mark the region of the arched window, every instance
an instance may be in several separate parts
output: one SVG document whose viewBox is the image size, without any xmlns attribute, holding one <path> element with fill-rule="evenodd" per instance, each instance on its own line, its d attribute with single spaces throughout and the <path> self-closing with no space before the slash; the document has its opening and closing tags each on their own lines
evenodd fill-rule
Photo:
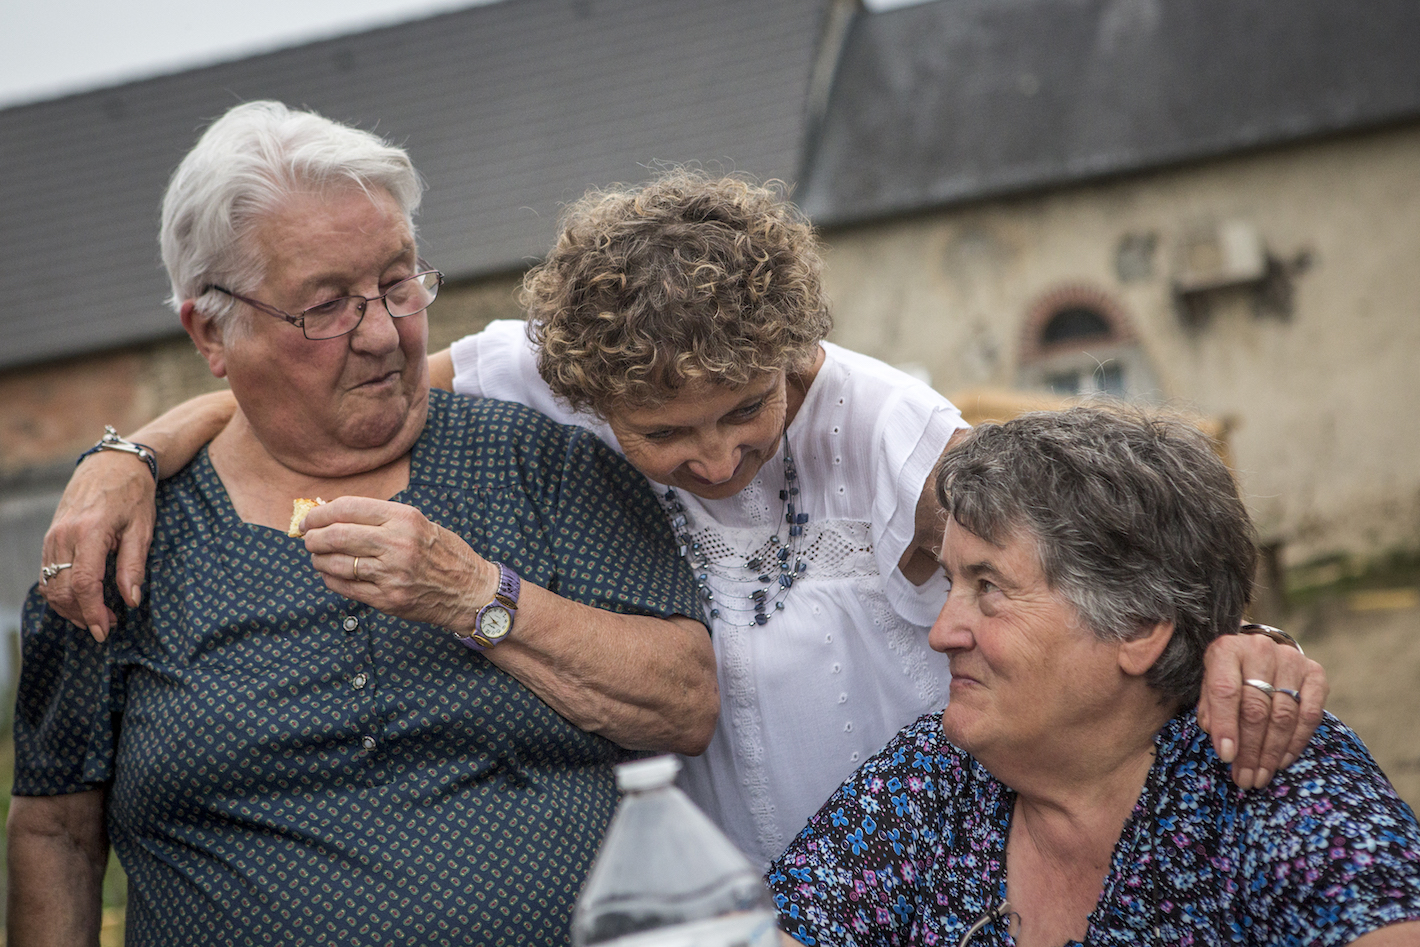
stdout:
<svg viewBox="0 0 1420 947">
<path fill-rule="evenodd" d="M 1151 399 L 1156 396 L 1156 385 L 1128 318 L 1121 306 L 1106 294 L 1089 286 L 1073 285 L 1058 288 L 1040 298 L 1029 310 L 1024 326 L 1017 382 L 1023 387 L 1048 389 L 1054 394 L 1072 396 L 1103 392 L 1119 397 Z"/>
<path fill-rule="evenodd" d="M 1113 333 L 1106 316 L 1087 306 L 1077 305 L 1064 308 L 1052 315 L 1042 330 L 1041 339 L 1044 346 L 1049 347 L 1077 341 L 1108 341 Z"/>
</svg>

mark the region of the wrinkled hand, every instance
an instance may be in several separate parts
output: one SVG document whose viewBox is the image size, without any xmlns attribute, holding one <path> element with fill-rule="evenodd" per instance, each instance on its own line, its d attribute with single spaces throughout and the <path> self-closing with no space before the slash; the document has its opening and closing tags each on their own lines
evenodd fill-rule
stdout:
<svg viewBox="0 0 1420 947">
<path fill-rule="evenodd" d="M 304 519 L 305 543 L 313 564 L 331 590 L 397 617 L 446 627 L 464 633 L 472 629 L 477 610 L 492 600 L 499 580 L 496 567 L 473 551 L 458 535 L 428 520 L 419 510 L 404 504 L 359 497 L 344 497 L 315 508 Z M 358 556 L 358 579 L 355 561 Z"/>
<path fill-rule="evenodd" d="M 64 570 L 40 586 L 40 592 L 58 614 L 89 631 L 97 641 L 104 641 L 116 620 L 114 613 L 105 605 L 103 587 L 109 553 L 117 549 L 116 580 L 121 597 L 131 607 L 138 606 L 155 519 L 155 485 L 148 467 L 141 460 L 122 452 L 98 452 L 80 463 L 64 492 L 43 543 L 42 564 L 74 563 L 72 567 Z"/>
<path fill-rule="evenodd" d="M 1321 665 L 1301 654 L 1297 649 L 1260 635 L 1222 635 L 1211 644 L 1205 656 L 1205 678 L 1198 708 L 1198 724 L 1210 734 L 1216 752 L 1224 762 L 1231 763 L 1233 780 L 1243 789 L 1264 787 L 1278 770 L 1296 761 L 1320 723 L 1329 685 Z M 1301 703 L 1280 692 L 1270 696 L 1243 683 L 1245 679 L 1256 679 L 1301 692 Z"/>
</svg>

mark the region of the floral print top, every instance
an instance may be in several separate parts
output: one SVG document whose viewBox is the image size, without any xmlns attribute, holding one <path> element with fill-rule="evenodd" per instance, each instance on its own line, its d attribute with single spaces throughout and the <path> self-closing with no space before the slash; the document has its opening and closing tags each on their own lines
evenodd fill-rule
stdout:
<svg viewBox="0 0 1420 947">
<path fill-rule="evenodd" d="M 1116 848 L 1084 941 L 1088 945 L 1182 944 L 1332 945 L 1348 943 L 1368 931 L 1404 920 L 1420 920 L 1420 828 L 1356 735 L 1329 713 L 1301 758 L 1260 791 L 1238 789 L 1189 710 L 1173 718 L 1156 737 L 1156 760 Z M 910 725 L 839 788 L 766 875 L 785 929 L 804 945 L 955 945 L 971 926 L 1006 897 L 1006 844 L 1016 795 L 942 735 L 939 714 L 929 714 Z M 1015 944 L 1004 920 L 985 925 L 969 942 L 974 947 Z"/>
</svg>

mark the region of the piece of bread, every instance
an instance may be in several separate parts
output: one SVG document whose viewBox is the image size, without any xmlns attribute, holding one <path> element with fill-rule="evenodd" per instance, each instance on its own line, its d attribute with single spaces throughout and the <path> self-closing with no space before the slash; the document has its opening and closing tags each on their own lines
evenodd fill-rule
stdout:
<svg viewBox="0 0 1420 947">
<path fill-rule="evenodd" d="M 298 498 L 294 501 L 292 514 L 288 530 L 288 536 L 298 538 L 302 536 L 301 524 L 308 513 L 317 506 L 326 503 L 320 497 L 314 499 Z"/>
</svg>

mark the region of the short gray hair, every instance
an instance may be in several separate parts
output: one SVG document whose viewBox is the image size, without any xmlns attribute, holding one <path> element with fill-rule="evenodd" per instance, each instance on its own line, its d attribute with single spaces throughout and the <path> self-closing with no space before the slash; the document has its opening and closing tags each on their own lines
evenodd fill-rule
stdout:
<svg viewBox="0 0 1420 947">
<path fill-rule="evenodd" d="M 1236 631 L 1249 600 L 1256 561 L 1252 525 L 1231 473 L 1218 457 L 1209 438 L 1185 420 L 1114 404 L 1026 414 L 1006 423 L 981 425 L 945 455 L 937 471 L 937 498 L 955 522 L 986 541 L 1001 544 L 1017 534 L 1035 540 L 1046 582 L 1074 607 L 1098 638 L 1127 641 L 1155 623 L 1173 622 L 1173 640 L 1147 674 L 1147 682 L 1181 707 L 1198 701 L 1205 650 L 1218 635 Z"/>
<path fill-rule="evenodd" d="M 350 182 L 365 190 L 382 189 L 392 196 L 413 229 L 412 217 L 421 200 L 423 185 L 406 152 L 370 133 L 331 121 L 313 112 L 292 110 L 277 101 L 257 101 L 235 106 L 211 125 L 175 171 L 163 199 L 160 246 L 173 291 L 168 303 L 177 311 L 185 299 L 198 299 L 200 310 L 224 324 L 235 308 L 230 298 L 210 290 L 215 283 L 244 294 L 253 291 L 263 278 L 263 262 L 245 240 L 261 215 L 277 208 L 292 194 Z"/>
</svg>

